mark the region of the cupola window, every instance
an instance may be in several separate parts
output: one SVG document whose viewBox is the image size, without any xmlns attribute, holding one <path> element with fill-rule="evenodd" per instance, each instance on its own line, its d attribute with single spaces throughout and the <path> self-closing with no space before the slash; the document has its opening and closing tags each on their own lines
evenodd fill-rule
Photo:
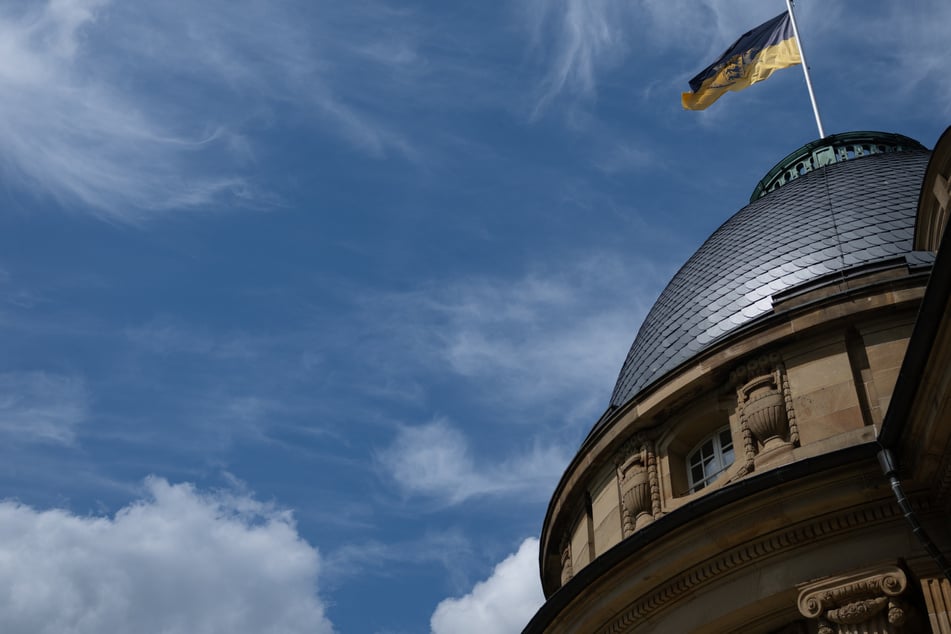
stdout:
<svg viewBox="0 0 951 634">
<path fill-rule="evenodd" d="M 688 454 L 687 467 L 689 484 L 691 493 L 699 491 L 717 479 L 734 461 L 734 450 L 731 429 L 727 426 L 720 429 L 700 442 L 693 451 Z"/>
</svg>

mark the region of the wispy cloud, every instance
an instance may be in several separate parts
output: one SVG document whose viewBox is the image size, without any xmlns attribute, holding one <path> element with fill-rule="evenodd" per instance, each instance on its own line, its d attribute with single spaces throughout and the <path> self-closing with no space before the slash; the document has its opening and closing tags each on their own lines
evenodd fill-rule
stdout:
<svg viewBox="0 0 951 634">
<path fill-rule="evenodd" d="M 538 539 L 531 538 L 523 541 L 518 550 L 499 563 L 488 578 L 475 584 L 471 591 L 464 596 L 446 599 L 439 603 L 432 615 L 430 625 L 432 634 L 481 634 L 488 631 L 497 634 L 516 634 L 523 629 L 544 600 L 538 573 Z"/>
<path fill-rule="evenodd" d="M 466 573 L 474 562 L 475 556 L 471 539 L 457 529 L 430 531 L 413 540 L 393 541 L 370 540 L 347 544 L 327 553 L 322 560 L 322 568 L 331 585 L 355 579 L 364 579 L 368 576 L 397 577 L 404 579 L 423 568 L 428 568 L 435 564 L 442 568 L 449 577 L 451 585 L 461 587 L 467 582 Z"/>
<path fill-rule="evenodd" d="M 6 443 L 38 442 L 71 443 L 75 438 L 77 426 L 86 418 L 89 402 L 89 396 L 83 380 L 78 377 L 36 371 L 0 373 L 0 431 Z"/>
<path fill-rule="evenodd" d="M 372 108 L 373 99 L 366 100 L 354 76 L 385 77 L 392 68 L 402 69 L 414 64 L 412 43 L 365 6 L 343 10 L 328 2 L 307 10 L 304 5 L 281 6 L 255 0 L 195 3 L 180 1 L 136 6 L 104 0 L 49 0 L 41 3 L 15 3 L 0 10 L 0 88 L 6 96 L 0 107 L 0 165 L 8 183 L 18 183 L 41 197 L 51 197 L 67 208 L 84 208 L 111 220 L 138 222 L 158 212 L 173 209 L 241 208 L 274 204 L 276 199 L 249 175 L 248 164 L 254 161 L 253 143 L 246 132 L 252 120 L 266 126 L 276 107 L 290 108 L 301 121 L 313 120 L 328 133 L 337 135 L 358 150 L 378 157 L 392 150 L 407 156 L 414 152 L 408 140 Z M 350 19 L 347 30 L 335 29 Z"/>
<path fill-rule="evenodd" d="M 859 50 L 870 46 L 863 33 L 876 33 L 874 49 L 880 54 L 875 62 L 863 67 L 864 72 L 856 78 L 855 68 L 827 63 L 830 72 L 839 72 L 853 81 L 862 82 L 869 91 L 880 92 L 883 98 L 900 100 L 902 109 L 908 108 L 908 95 L 923 89 L 930 95 L 939 95 L 938 99 L 921 99 L 922 107 L 933 113 L 934 104 L 942 104 L 946 115 L 951 113 L 951 76 L 947 71 L 948 48 L 946 30 L 941 28 L 951 20 L 951 5 L 941 0 L 925 0 L 915 4 L 913 9 L 890 3 L 884 3 L 884 12 L 863 16 L 847 16 L 850 20 L 849 29 L 842 29 L 841 20 L 836 20 L 842 9 L 831 14 L 816 7 L 810 14 L 816 29 L 832 41 L 846 40 L 842 45 Z M 891 86 L 890 90 L 881 90 L 881 86 Z"/>
<path fill-rule="evenodd" d="M 377 458 L 387 477 L 392 479 L 404 493 L 426 497 L 445 504 L 454 505 L 475 497 L 520 495 L 535 499 L 547 496 L 568 460 L 568 454 L 560 448 L 552 446 L 531 448 L 523 455 L 512 455 L 501 460 L 475 460 L 467 439 L 461 431 L 444 419 L 438 419 L 430 423 L 400 428 L 393 443 L 378 454 Z"/>
<path fill-rule="evenodd" d="M 267 341 L 242 333 L 227 334 L 186 326 L 178 320 L 164 317 L 153 319 L 146 323 L 125 329 L 124 334 L 130 342 L 146 351 L 160 355 L 168 355 L 189 354 L 226 360 L 249 359 L 260 353 L 260 349 Z"/>
<path fill-rule="evenodd" d="M 560 95 L 590 97 L 594 95 L 600 76 L 633 55 L 637 55 L 639 64 L 646 64 L 649 58 L 673 47 L 688 47 L 711 36 L 722 41 L 722 35 L 760 16 L 766 8 L 752 0 L 732 3 L 728 6 L 709 0 L 646 0 L 634 3 L 623 0 L 523 0 L 522 5 L 526 26 L 533 35 L 532 41 L 537 54 L 546 61 L 547 70 L 541 81 L 536 113 Z"/>
<path fill-rule="evenodd" d="M 189 633 L 194 632 L 251 632 L 328 633 L 333 631 L 315 587 L 319 568 L 318 552 L 300 537 L 290 514 L 242 494 L 202 493 L 187 484 L 174 485 L 154 477 L 146 482 L 147 496 L 123 508 L 113 516 L 81 517 L 59 509 L 42 511 L 11 502 L 0 502 L 0 556 L 3 560 L 0 582 L 8 591 L 0 595 L 0 623 L 4 632 L 19 634 L 38 632 L 100 633 L 104 631 Z"/>
<path fill-rule="evenodd" d="M 696 72 L 742 33 L 783 10 L 783 6 L 747 0 L 724 3 L 713 0 L 643 0 L 635 3 L 622 0 L 521 0 L 524 27 L 532 34 L 533 49 L 545 68 L 540 81 L 536 112 L 542 110 L 558 97 L 593 97 L 605 76 L 627 63 L 640 70 L 649 67 L 660 54 L 688 52 L 696 56 Z M 941 28 L 951 16 L 951 7 L 940 0 L 926 0 L 912 9 L 891 3 L 876 3 L 872 9 L 805 2 L 797 11 L 805 33 L 805 43 L 812 61 L 843 58 L 835 49 L 843 45 L 852 51 L 864 50 L 877 59 L 875 72 L 870 74 L 877 86 L 898 84 L 909 90 L 928 83 L 944 94 L 951 94 L 951 80 L 943 70 L 946 59 L 946 38 Z M 827 76 L 836 72 L 836 66 L 825 63 Z M 683 86 L 689 76 L 670 80 Z M 841 66 L 842 71 L 854 76 L 854 68 Z M 874 42 L 869 41 L 866 33 L 877 33 Z M 929 15 L 929 20 L 922 22 L 921 15 Z"/>
<path fill-rule="evenodd" d="M 601 67 L 613 63 L 625 51 L 625 30 L 622 18 L 625 12 L 624 3 L 613 0 L 529 0 L 527 7 L 536 45 L 550 41 L 553 45 L 545 48 L 551 52 L 550 69 L 542 84 L 542 94 L 539 101 L 539 107 L 543 106 L 555 96 L 566 90 L 587 95 L 595 90 L 596 76 Z"/>
<path fill-rule="evenodd" d="M 554 266 L 529 272 L 512 279 L 480 277 L 408 293 L 374 298 L 366 305 L 371 314 L 394 314 L 389 350 L 405 356 L 400 344 L 410 350 L 413 358 L 421 359 L 440 372 L 449 371 L 467 381 L 470 392 L 512 416 L 531 411 L 536 422 L 543 417 L 559 421 L 590 420 L 602 412 L 639 320 L 658 293 L 666 274 L 635 258 L 606 253 L 589 253 L 576 259 L 567 256 Z"/>
<path fill-rule="evenodd" d="M 241 198 L 248 188 L 240 178 L 222 173 L 189 176 L 196 155 L 216 145 L 222 137 L 221 131 L 204 129 L 201 123 L 189 130 L 160 115 L 161 104 L 150 105 L 148 94 L 134 96 L 120 88 L 117 77 L 108 77 L 96 72 L 96 58 L 90 54 L 90 39 L 95 37 L 106 3 L 102 0 L 67 0 L 20 6 L 20 13 L 8 6 L 0 15 L 0 47 L 0 87 L 7 96 L 0 105 L 0 159 L 8 182 L 19 182 L 41 195 L 51 196 L 67 207 L 79 203 L 108 218 L 132 220 L 149 210 L 204 205 L 225 192 Z"/>
</svg>

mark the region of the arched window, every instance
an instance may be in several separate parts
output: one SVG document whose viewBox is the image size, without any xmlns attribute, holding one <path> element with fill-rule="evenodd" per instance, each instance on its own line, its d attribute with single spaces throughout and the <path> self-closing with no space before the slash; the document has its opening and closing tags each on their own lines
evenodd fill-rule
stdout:
<svg viewBox="0 0 951 634">
<path fill-rule="evenodd" d="M 734 452 L 732 436 L 729 426 L 718 430 L 704 439 L 688 454 L 687 467 L 690 492 L 696 492 L 704 488 L 718 478 L 720 474 L 734 462 Z"/>
</svg>

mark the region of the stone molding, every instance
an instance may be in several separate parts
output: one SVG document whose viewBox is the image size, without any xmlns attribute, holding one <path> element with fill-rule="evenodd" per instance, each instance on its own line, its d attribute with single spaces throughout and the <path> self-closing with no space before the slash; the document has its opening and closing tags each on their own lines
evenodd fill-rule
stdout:
<svg viewBox="0 0 951 634">
<path fill-rule="evenodd" d="M 630 631 L 640 623 L 660 612 L 682 597 L 693 593 L 722 576 L 754 564 L 761 560 L 811 544 L 821 539 L 825 539 L 901 518 L 901 511 L 890 499 L 878 503 L 825 516 L 780 530 L 730 549 L 687 569 L 636 600 L 596 631 L 600 634 L 618 634 Z M 916 501 L 913 505 L 921 511 L 926 510 Z"/>
<path fill-rule="evenodd" d="M 838 576 L 825 578 L 802 586 L 797 603 L 800 612 L 804 617 L 818 621 L 818 634 L 849 634 L 857 630 L 854 626 L 861 625 L 860 631 L 870 634 L 890 634 L 905 623 L 909 615 L 910 607 L 899 598 L 908 589 L 908 580 L 904 571 L 897 566 L 891 565 L 864 569 Z"/>
</svg>

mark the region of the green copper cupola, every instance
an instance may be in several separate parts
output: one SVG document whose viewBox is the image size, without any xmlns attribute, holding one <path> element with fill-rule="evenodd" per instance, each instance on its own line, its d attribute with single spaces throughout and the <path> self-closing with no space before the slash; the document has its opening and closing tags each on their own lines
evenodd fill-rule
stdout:
<svg viewBox="0 0 951 634">
<path fill-rule="evenodd" d="M 925 149 L 918 141 L 899 134 L 869 131 L 856 131 L 833 135 L 808 143 L 788 155 L 773 167 L 756 186 L 750 198 L 752 202 L 807 173 L 824 166 L 870 155 Z"/>
</svg>

